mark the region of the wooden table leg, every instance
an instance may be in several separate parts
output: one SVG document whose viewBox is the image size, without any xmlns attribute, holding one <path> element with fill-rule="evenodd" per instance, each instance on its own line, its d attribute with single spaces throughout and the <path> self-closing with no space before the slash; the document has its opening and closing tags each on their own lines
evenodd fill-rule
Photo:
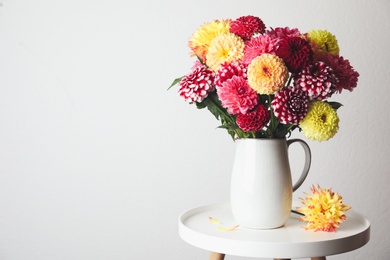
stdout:
<svg viewBox="0 0 390 260">
<path fill-rule="evenodd" d="M 218 253 L 214 252 L 211 252 L 210 255 L 209 260 L 224 260 L 225 256 L 225 254 Z"/>
</svg>

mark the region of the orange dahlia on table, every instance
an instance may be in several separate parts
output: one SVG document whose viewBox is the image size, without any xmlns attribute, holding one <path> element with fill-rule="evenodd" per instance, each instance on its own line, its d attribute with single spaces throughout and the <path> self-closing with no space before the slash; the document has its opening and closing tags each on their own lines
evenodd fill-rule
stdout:
<svg viewBox="0 0 390 260">
<path fill-rule="evenodd" d="M 344 204 L 341 196 L 337 193 L 332 191 L 332 189 L 324 189 L 319 186 L 319 184 L 317 188 L 313 185 L 311 188 L 311 194 L 306 194 L 306 198 L 301 198 L 302 203 L 304 206 L 296 208 L 298 212 L 304 215 L 299 220 L 308 222 L 304 229 L 311 229 L 315 231 L 335 232 L 342 222 L 346 220 L 345 212 L 349 210 L 351 207 Z"/>
</svg>

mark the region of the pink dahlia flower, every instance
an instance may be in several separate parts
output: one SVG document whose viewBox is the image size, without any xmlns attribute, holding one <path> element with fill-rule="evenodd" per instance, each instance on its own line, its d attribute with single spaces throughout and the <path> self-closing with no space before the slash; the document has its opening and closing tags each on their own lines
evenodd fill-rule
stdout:
<svg viewBox="0 0 390 260">
<path fill-rule="evenodd" d="M 234 61 L 230 63 L 226 62 L 223 63 L 218 70 L 215 75 L 215 82 L 214 82 L 216 86 L 222 86 L 222 82 L 223 83 L 227 80 L 232 78 L 234 76 L 238 76 L 247 79 L 247 68 L 243 64 L 239 62 Z"/>
<path fill-rule="evenodd" d="M 310 100 L 322 100 L 331 96 L 336 90 L 336 83 L 337 79 L 331 67 L 327 66 L 324 62 L 318 61 L 304 69 L 298 74 L 294 82 L 294 86 L 304 91 L 308 96 Z"/>
<path fill-rule="evenodd" d="M 279 27 L 275 28 L 271 28 L 271 30 L 267 32 L 268 35 L 280 38 L 293 37 L 297 37 L 301 36 L 301 35 L 300 31 L 296 28 L 291 29 L 288 27 L 283 28 Z"/>
<path fill-rule="evenodd" d="M 261 130 L 266 126 L 270 119 L 270 113 L 265 105 L 261 104 L 260 104 L 254 109 L 246 114 L 238 114 L 238 115 L 236 119 L 237 125 L 245 132 L 256 132 Z"/>
<path fill-rule="evenodd" d="M 290 72 L 294 73 L 298 72 L 307 66 L 312 59 L 313 54 L 309 42 L 299 37 L 286 37 L 281 43 L 275 54 L 282 58 L 288 68 Z"/>
<path fill-rule="evenodd" d="M 194 63 L 191 69 L 191 70 L 195 70 L 198 66 L 199 67 L 205 66 L 197 59 Z"/>
<path fill-rule="evenodd" d="M 337 79 L 337 83 L 336 86 L 337 92 L 341 93 L 343 89 L 348 89 L 346 90 L 352 91 L 357 85 L 359 74 L 355 69 L 351 66 L 349 61 L 341 56 L 328 54 L 323 57 L 322 58 L 323 61 L 332 68 L 335 75 Z"/>
<path fill-rule="evenodd" d="M 201 66 L 194 66 L 196 67 L 179 82 L 180 87 L 178 93 L 183 98 L 188 102 L 202 102 L 204 98 L 206 98 L 210 92 L 214 91 L 215 87 L 213 82 L 214 80 L 214 72 L 203 65 Z"/>
<path fill-rule="evenodd" d="M 245 114 L 257 105 L 257 93 L 250 87 L 245 78 L 237 76 L 233 76 L 232 78 L 225 81 L 222 85 L 217 87 L 217 92 L 220 99 L 223 107 L 227 108 L 227 111 L 231 114 L 238 114 L 240 113 Z"/>
<path fill-rule="evenodd" d="M 271 54 L 275 54 L 276 51 L 278 47 L 278 43 L 281 42 L 279 38 L 267 35 L 261 35 L 259 36 L 251 39 L 250 41 L 246 42 L 246 45 L 244 49 L 244 55 L 241 61 L 245 64 L 250 64 L 252 60 L 256 57 L 261 55 L 265 53 Z"/>
<path fill-rule="evenodd" d="M 240 37 L 245 41 L 249 40 L 254 34 L 259 33 L 263 33 L 265 30 L 265 26 L 263 22 L 260 18 L 253 16 L 242 16 L 231 22 L 230 27 L 230 32 L 235 34 Z"/>
<path fill-rule="evenodd" d="M 291 87 L 287 87 L 278 92 L 275 96 L 271 104 L 274 111 L 275 116 L 279 119 L 281 123 L 286 124 L 291 124 L 298 125 L 301 120 L 306 116 L 308 109 L 308 98 L 305 92 L 299 89 L 295 89 Z"/>
</svg>

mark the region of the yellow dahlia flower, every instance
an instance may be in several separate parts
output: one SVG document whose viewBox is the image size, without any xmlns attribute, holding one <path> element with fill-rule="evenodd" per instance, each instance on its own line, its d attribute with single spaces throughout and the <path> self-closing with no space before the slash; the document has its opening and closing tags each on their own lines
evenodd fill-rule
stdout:
<svg viewBox="0 0 390 260">
<path fill-rule="evenodd" d="M 273 94 L 283 88 L 288 78 L 289 72 L 282 59 L 275 55 L 271 54 L 263 54 L 260 56 L 258 56 L 252 60 L 248 67 L 248 82 L 252 89 L 254 89 L 257 93 L 262 94 Z"/>
<path fill-rule="evenodd" d="M 300 198 L 304 207 L 298 207 L 297 211 L 305 215 L 300 218 L 300 221 L 307 221 L 307 225 L 304 229 L 312 229 L 315 231 L 321 231 L 334 232 L 337 227 L 339 227 L 342 222 L 346 220 L 345 212 L 352 207 L 343 204 L 342 198 L 339 194 L 334 192 L 330 189 L 322 189 L 318 184 L 318 188 L 314 188 L 314 184 L 311 189 L 312 195 L 306 194 L 305 192 L 306 198 L 304 199 Z"/>
<path fill-rule="evenodd" d="M 196 30 L 190 38 L 188 43 L 190 48 L 193 52 L 192 54 L 198 56 L 204 61 L 206 61 L 206 56 L 210 43 L 217 35 L 229 33 L 230 29 L 230 24 L 231 20 L 214 20 L 216 21 L 206 23 Z"/>
<path fill-rule="evenodd" d="M 328 140 L 334 136 L 337 132 L 339 128 L 339 118 L 337 114 L 335 109 L 332 108 L 332 106 L 325 102 L 319 101 L 315 101 L 309 104 L 309 108 L 307 114 L 299 124 L 304 134 L 307 138 L 311 140 L 324 141 Z"/>
<path fill-rule="evenodd" d="M 326 30 L 313 30 L 309 32 L 308 31 L 307 35 L 310 41 L 314 54 L 314 55 L 318 55 L 324 52 L 335 55 L 339 55 L 339 48 L 337 40 L 335 36 L 328 31 Z"/>
<path fill-rule="evenodd" d="M 222 34 L 215 37 L 210 43 L 206 57 L 206 63 L 212 70 L 217 71 L 222 63 L 227 62 L 229 63 L 233 61 L 240 61 L 243 56 L 245 44 L 243 40 L 239 37 L 231 33 L 226 34 Z"/>
</svg>

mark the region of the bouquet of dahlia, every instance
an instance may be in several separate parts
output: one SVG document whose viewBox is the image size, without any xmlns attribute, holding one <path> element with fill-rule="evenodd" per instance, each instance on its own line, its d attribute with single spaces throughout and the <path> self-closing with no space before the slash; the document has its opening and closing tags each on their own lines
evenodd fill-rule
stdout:
<svg viewBox="0 0 390 260">
<path fill-rule="evenodd" d="M 340 93 L 345 89 L 352 91 L 357 85 L 359 74 L 353 68 L 348 60 L 339 55 L 339 47 L 336 37 L 326 30 L 313 30 L 304 34 L 295 28 L 267 28 L 260 18 L 253 16 L 245 16 L 235 19 L 216 20 L 204 24 L 193 33 L 189 40 L 191 55 L 197 58 L 190 72 L 185 76 L 175 79 L 169 88 L 179 84 L 178 94 L 186 101 L 196 105 L 198 109 L 207 108 L 221 123 L 220 128 L 226 129 L 233 139 L 240 138 L 284 138 L 290 135 L 293 130 L 298 129 L 310 140 L 324 141 L 330 139 L 337 133 L 339 126 L 337 110 L 342 104 L 329 101 L 333 94 Z"/>
</svg>

